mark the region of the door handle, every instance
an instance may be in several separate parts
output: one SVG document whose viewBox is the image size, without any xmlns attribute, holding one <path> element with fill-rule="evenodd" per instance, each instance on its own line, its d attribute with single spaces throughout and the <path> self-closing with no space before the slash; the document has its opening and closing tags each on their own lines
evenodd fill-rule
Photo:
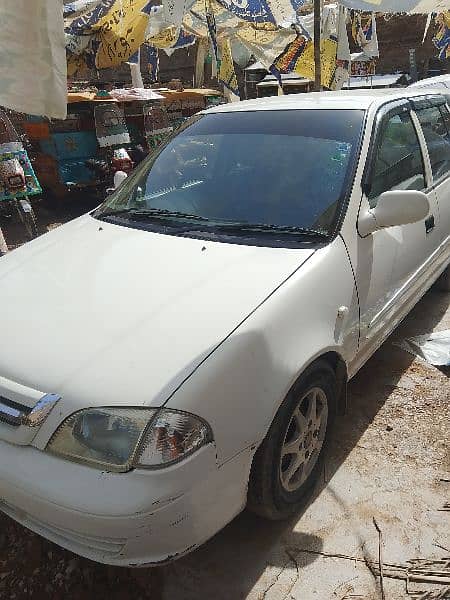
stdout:
<svg viewBox="0 0 450 600">
<path fill-rule="evenodd" d="M 426 233 L 428 233 L 432 231 L 434 229 L 435 225 L 435 219 L 433 214 L 431 214 L 425 221 L 425 225 Z"/>
</svg>

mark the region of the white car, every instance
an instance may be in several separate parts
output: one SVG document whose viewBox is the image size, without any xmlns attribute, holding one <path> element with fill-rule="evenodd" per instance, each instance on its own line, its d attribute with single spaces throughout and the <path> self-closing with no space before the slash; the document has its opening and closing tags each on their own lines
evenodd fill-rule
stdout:
<svg viewBox="0 0 450 600">
<path fill-rule="evenodd" d="M 247 506 L 272 520 L 292 516 L 318 476 L 325 444 L 336 413 L 345 410 L 346 384 L 439 276 L 447 277 L 450 258 L 450 113 L 443 96 L 413 90 L 384 92 L 321 93 L 269 98 L 213 108 L 194 118 L 145 162 L 98 209 L 27 244 L 0 260 L 0 509 L 30 529 L 76 553 L 103 563 L 127 566 L 154 565 L 179 557 L 206 541 Z"/>
<path fill-rule="evenodd" d="M 445 74 L 432 77 L 426 78 L 413 83 L 409 85 L 409 90 L 410 92 L 412 87 L 417 93 L 418 90 L 425 91 L 425 89 L 432 94 L 440 93 L 446 97 L 448 104 L 450 101 L 450 74 Z"/>
<path fill-rule="evenodd" d="M 410 84 L 409 88 L 421 89 L 424 88 L 440 88 L 439 92 L 445 89 L 450 93 L 450 74 L 444 74 L 436 76 L 425 78 Z"/>
</svg>

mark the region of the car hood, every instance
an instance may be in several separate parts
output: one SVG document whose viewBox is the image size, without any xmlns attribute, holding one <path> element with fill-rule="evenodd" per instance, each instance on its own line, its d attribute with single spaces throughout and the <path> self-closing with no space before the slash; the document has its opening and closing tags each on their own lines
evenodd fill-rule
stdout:
<svg viewBox="0 0 450 600">
<path fill-rule="evenodd" d="M 313 249 L 268 248 L 206 241 L 160 234 L 99 221 L 88 214 L 29 243 L 0 259 L 0 328 L 2 340 L 0 351 L 0 376 L 36 390 L 61 394 L 75 409 L 87 406 L 112 405 L 161 405 L 180 384 L 235 328 L 313 253 Z"/>
</svg>

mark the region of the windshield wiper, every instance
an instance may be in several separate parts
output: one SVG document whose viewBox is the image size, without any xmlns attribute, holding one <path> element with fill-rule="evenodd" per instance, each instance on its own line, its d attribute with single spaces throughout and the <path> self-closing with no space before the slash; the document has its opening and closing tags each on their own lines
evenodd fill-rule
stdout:
<svg viewBox="0 0 450 600">
<path fill-rule="evenodd" d="M 115 210 L 107 211 L 97 215 L 100 218 L 112 217 L 125 215 L 129 215 L 133 218 L 144 219 L 171 217 L 176 218 L 181 218 L 202 221 L 208 221 L 207 217 L 166 209 L 158 208 L 142 209 L 138 209 L 131 207 L 127 207 L 127 208 Z"/>
<path fill-rule="evenodd" d="M 276 232 L 290 234 L 299 234 L 307 236 L 318 237 L 325 239 L 330 235 L 325 231 L 295 226 L 286 226 L 270 224 L 266 224 L 242 222 L 230 222 L 228 223 L 215 223 L 213 227 L 221 230 L 219 231 L 232 232 L 236 231 L 239 232 L 270 232 L 268 233 Z"/>
</svg>

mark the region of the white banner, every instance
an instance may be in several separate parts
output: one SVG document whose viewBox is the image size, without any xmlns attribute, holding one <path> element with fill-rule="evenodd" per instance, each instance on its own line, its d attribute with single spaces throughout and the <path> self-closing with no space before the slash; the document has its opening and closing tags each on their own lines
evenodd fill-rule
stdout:
<svg viewBox="0 0 450 600">
<path fill-rule="evenodd" d="M 20 112 L 57 118 L 65 118 L 67 110 L 67 73 L 62 0 L 0 0 L 0 105 L 13 109 Z"/>
<path fill-rule="evenodd" d="M 353 9 L 366 11 L 385 12 L 393 12 L 422 13 L 426 14 L 434 12 L 442 12 L 450 9 L 450 0 L 363 0 L 339 0 L 340 4 Z"/>
<path fill-rule="evenodd" d="M 183 17 L 186 11 L 186 6 L 187 0 L 163 0 L 164 18 L 166 22 L 177 27 L 181 27 Z"/>
<path fill-rule="evenodd" d="M 237 39 L 248 48 L 258 61 L 262 63 L 268 70 L 277 56 L 283 52 L 287 45 L 295 39 L 296 33 L 291 29 L 283 29 L 272 31 L 255 30 L 251 26 L 243 27 L 237 29 L 235 34 Z"/>
</svg>

